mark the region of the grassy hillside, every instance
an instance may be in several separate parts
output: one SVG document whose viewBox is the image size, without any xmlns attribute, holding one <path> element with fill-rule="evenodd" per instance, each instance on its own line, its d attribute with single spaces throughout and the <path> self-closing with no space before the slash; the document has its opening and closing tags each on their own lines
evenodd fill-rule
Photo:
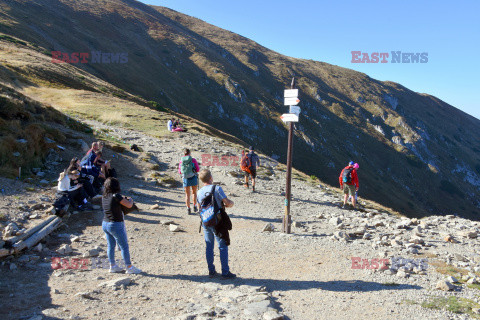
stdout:
<svg viewBox="0 0 480 320">
<path fill-rule="evenodd" d="M 0 4 L 0 32 L 10 37 L 3 41 L 15 42 L 17 46 L 33 49 L 49 58 L 53 49 L 69 53 L 97 51 L 128 54 L 128 63 L 88 63 L 76 65 L 80 70 L 67 87 L 80 90 L 92 86 L 81 72 L 87 72 L 96 76 L 98 83 L 93 85 L 94 91 L 120 95 L 136 103 L 140 101 L 155 101 L 155 105 L 185 114 L 257 147 L 265 153 L 279 155 L 284 162 L 286 150 L 286 128 L 278 117 L 288 109 L 283 106 L 283 89 L 290 83 L 291 75 L 295 74 L 301 94 L 302 115 L 295 134 L 294 167 L 335 185 L 340 170 L 351 159 L 360 162 L 361 194 L 412 216 L 454 213 L 478 219 L 480 192 L 480 121 L 432 96 L 416 93 L 396 83 L 378 81 L 358 72 L 316 61 L 295 59 L 278 54 L 250 40 L 202 21 L 162 7 L 153 7 L 131 0 L 84 0 L 80 1 L 52 0 L 12 0 Z M 45 65 L 40 71 L 34 62 L 27 67 L 13 63 L 7 54 L 4 67 L 25 77 L 48 80 L 55 79 L 58 87 L 68 79 L 61 73 L 51 73 Z M 30 86 L 24 90 L 39 96 L 48 97 L 49 92 L 39 92 Z M 59 70 L 68 69 L 66 64 L 61 64 Z M 109 83 L 121 88 L 113 90 Z"/>
<path fill-rule="evenodd" d="M 27 97 L 12 89 L 0 84 L 0 175 L 10 177 L 18 177 L 21 172 L 21 177 L 27 176 L 31 173 L 30 170 L 35 167 L 42 167 L 44 159 L 48 154 L 51 149 L 58 149 L 57 145 L 65 142 L 66 138 L 63 132 L 57 126 L 66 126 L 72 129 L 85 131 L 89 128 L 59 112 L 50 106 L 44 105 Z"/>
</svg>

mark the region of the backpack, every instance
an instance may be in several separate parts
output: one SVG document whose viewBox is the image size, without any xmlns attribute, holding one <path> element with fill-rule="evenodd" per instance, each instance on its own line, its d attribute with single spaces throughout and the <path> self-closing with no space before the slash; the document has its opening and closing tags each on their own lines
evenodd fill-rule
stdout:
<svg viewBox="0 0 480 320">
<path fill-rule="evenodd" d="M 184 179 L 185 178 L 193 178 L 191 177 L 195 176 L 195 171 L 192 158 L 191 156 L 186 156 L 181 158 L 182 163 L 181 166 L 181 173 Z"/>
<path fill-rule="evenodd" d="M 240 167 L 242 171 L 247 171 L 245 172 L 251 173 L 252 161 L 251 157 L 247 156 L 249 155 L 248 153 L 244 155 L 241 160 Z"/>
<path fill-rule="evenodd" d="M 65 191 L 65 193 L 58 193 L 57 198 L 53 204 L 57 216 L 62 217 L 67 213 L 71 200 L 70 200 L 68 195 Z"/>
<path fill-rule="evenodd" d="M 345 168 L 343 172 L 342 179 L 343 183 L 350 184 L 352 183 L 352 171 L 355 169 L 351 168 L 347 168 L 349 167 Z"/>
<path fill-rule="evenodd" d="M 109 178 L 107 177 L 112 177 L 117 178 L 117 173 L 115 168 L 110 168 L 112 169 L 108 169 L 106 177 Z"/>
<path fill-rule="evenodd" d="M 139 152 L 141 151 L 139 147 L 135 144 L 131 144 L 133 145 L 130 145 L 130 149 L 133 151 Z"/>
<path fill-rule="evenodd" d="M 199 211 L 202 222 L 205 227 L 214 227 L 218 224 L 219 220 L 219 216 L 220 214 L 217 202 L 215 198 L 215 191 L 216 185 L 214 185 L 210 192 L 206 193 L 205 197 L 202 201 L 200 205 L 200 209 Z"/>
</svg>

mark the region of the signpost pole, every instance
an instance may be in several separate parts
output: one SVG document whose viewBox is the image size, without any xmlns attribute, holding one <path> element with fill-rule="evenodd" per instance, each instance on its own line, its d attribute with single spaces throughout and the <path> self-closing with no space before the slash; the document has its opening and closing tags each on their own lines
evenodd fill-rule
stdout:
<svg viewBox="0 0 480 320">
<path fill-rule="evenodd" d="M 283 218 L 282 228 L 283 233 L 291 234 L 291 218 L 290 211 L 291 189 L 291 181 L 292 161 L 293 139 L 293 122 L 289 122 L 288 146 L 287 153 L 287 164 L 286 179 L 285 202 L 285 214 Z M 295 79 L 293 76 L 291 84 L 291 89 L 294 89 L 295 83 Z"/>
</svg>

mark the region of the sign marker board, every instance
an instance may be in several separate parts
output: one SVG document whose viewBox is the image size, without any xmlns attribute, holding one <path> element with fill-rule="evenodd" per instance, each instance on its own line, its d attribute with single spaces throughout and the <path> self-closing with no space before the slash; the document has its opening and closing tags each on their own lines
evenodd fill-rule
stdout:
<svg viewBox="0 0 480 320">
<path fill-rule="evenodd" d="M 298 117 L 301 111 L 301 108 L 299 106 L 293 105 L 291 107 L 290 105 L 289 112 L 291 114 L 296 114 Z"/>
<path fill-rule="evenodd" d="M 287 113 L 288 114 L 284 114 L 279 118 L 281 118 L 283 122 L 298 122 L 299 120 L 299 118 L 297 114 Z"/>
</svg>

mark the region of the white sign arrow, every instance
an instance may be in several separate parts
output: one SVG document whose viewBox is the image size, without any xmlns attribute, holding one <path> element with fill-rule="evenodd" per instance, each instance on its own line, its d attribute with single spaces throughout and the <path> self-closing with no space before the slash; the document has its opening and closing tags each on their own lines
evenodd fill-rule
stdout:
<svg viewBox="0 0 480 320">
<path fill-rule="evenodd" d="M 284 105 L 287 106 L 296 105 L 301 101 L 296 97 L 288 97 L 290 98 L 285 98 L 284 101 Z"/>
<path fill-rule="evenodd" d="M 288 114 L 284 114 L 280 117 L 283 122 L 298 122 L 299 120 L 299 119 L 298 115 L 289 113 Z"/>
<path fill-rule="evenodd" d="M 298 96 L 298 89 L 287 89 L 285 90 L 284 91 L 284 97 L 287 98 L 294 98 L 292 97 L 297 98 Z"/>
</svg>

